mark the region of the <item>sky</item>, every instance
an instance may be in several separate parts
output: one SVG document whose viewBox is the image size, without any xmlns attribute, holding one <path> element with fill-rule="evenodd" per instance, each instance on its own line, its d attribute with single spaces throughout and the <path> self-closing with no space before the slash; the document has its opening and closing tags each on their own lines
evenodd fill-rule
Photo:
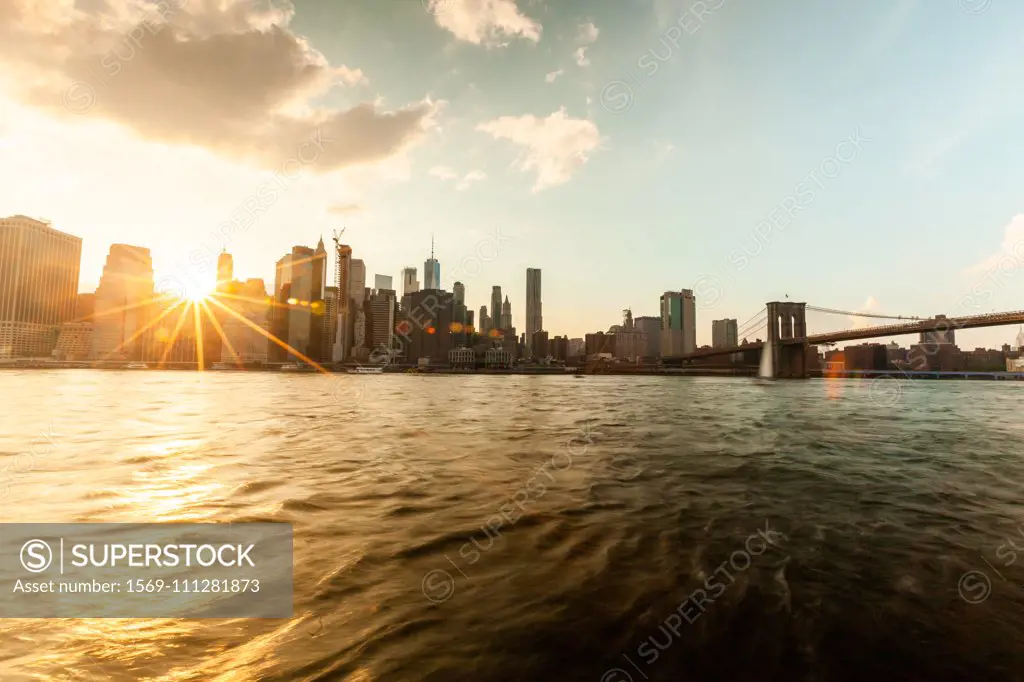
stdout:
<svg viewBox="0 0 1024 682">
<path fill-rule="evenodd" d="M 80 290 L 95 289 L 111 242 L 151 248 L 158 285 L 212 286 L 217 252 L 233 254 L 236 277 L 274 279 L 274 262 L 296 245 L 312 246 L 339 231 L 368 271 L 399 278 L 403 266 L 415 265 L 421 282 L 433 238 L 445 288 L 461 279 L 473 310 L 489 302 L 492 284 L 509 296 L 516 328 L 525 328 L 525 268 L 542 269 L 544 328 L 551 334 L 581 335 L 620 323 L 623 311 L 657 316 L 662 292 L 690 288 L 697 294 L 697 344 L 710 343 L 712 319 L 754 317 L 769 300 L 796 300 L 836 310 L 925 317 L 1019 309 L 1024 257 L 1024 39 L 1024 4 L 990 0 L 869 0 L 841 4 L 794 0 L 779 6 L 747 0 L 622 0 L 604 3 L 551 0 L 3 0 L 0 8 L 0 215 L 28 214 L 84 239 Z M 1013 343 L 1017 328 L 1000 327 L 956 333 L 962 349 Z M 807 317 L 811 333 L 874 324 L 870 319 L 815 313 Z"/>
</svg>

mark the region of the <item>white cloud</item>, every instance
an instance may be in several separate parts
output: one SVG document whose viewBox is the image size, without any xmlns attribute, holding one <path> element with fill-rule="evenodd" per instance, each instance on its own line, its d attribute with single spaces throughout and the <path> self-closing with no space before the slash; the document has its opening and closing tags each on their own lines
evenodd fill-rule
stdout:
<svg viewBox="0 0 1024 682">
<path fill-rule="evenodd" d="M 864 317 L 854 316 L 848 316 L 852 328 L 857 329 L 876 325 L 880 323 Z M 877 312 L 878 306 L 878 302 L 874 297 L 869 295 L 862 306 L 855 312 L 868 313 Z"/>
<path fill-rule="evenodd" d="M 578 66 L 582 67 L 586 67 L 590 64 L 590 60 L 586 56 L 587 47 L 579 47 L 573 54 L 575 60 Z"/>
<path fill-rule="evenodd" d="M 968 268 L 965 274 L 976 275 L 988 272 L 997 267 L 1002 268 L 1005 275 L 1008 265 L 1014 271 L 1019 270 L 1024 263 L 1024 214 L 1018 214 L 1004 227 L 1004 238 L 997 252 L 980 262 Z"/>
<path fill-rule="evenodd" d="M 594 43 L 597 39 L 599 34 L 599 30 L 592 22 L 588 22 L 581 25 L 580 24 L 578 40 L 585 43 L 590 44 Z"/>
<path fill-rule="evenodd" d="M 453 180 L 458 180 L 455 186 L 457 190 L 462 191 L 466 190 L 473 184 L 488 178 L 484 171 L 476 169 L 470 171 L 460 178 L 460 174 L 450 167 L 443 165 L 438 165 L 433 167 L 428 171 L 429 175 L 437 178 L 443 182 L 447 182 Z"/>
<path fill-rule="evenodd" d="M 323 108 L 312 103 L 334 88 L 368 82 L 361 69 L 333 65 L 305 39 L 288 28 L 296 10 L 289 0 L 168 0 L 157 5 L 136 0 L 50 3 L 37 0 L 1 0 L 0 9 L 0 71 L 11 74 L 10 85 L 17 99 L 67 120 L 77 114 L 112 121 L 151 141 L 202 147 L 226 157 L 246 160 L 265 168 L 277 168 L 312 136 L 325 141 L 317 155 L 314 172 L 379 161 L 403 151 L 432 126 L 440 105 L 425 99 L 394 111 L 383 111 L 378 104 L 367 102 L 346 110 Z"/>
<path fill-rule="evenodd" d="M 454 170 L 447 166 L 441 165 L 433 167 L 428 171 L 430 175 L 444 181 L 451 180 L 459 176 Z"/>
<path fill-rule="evenodd" d="M 545 77 L 545 81 L 550 84 L 554 82 L 559 76 L 564 74 L 564 69 L 560 69 L 548 73 Z"/>
<path fill-rule="evenodd" d="M 463 191 L 469 188 L 473 183 L 481 181 L 487 178 L 486 173 L 480 170 L 472 170 L 463 177 L 456 185 L 456 190 Z"/>
<path fill-rule="evenodd" d="M 540 40 L 542 28 L 540 23 L 533 20 L 520 12 L 514 0 L 428 0 L 428 11 L 432 14 L 437 25 L 451 32 L 459 40 L 489 47 L 505 47 L 508 43 L 506 38 L 518 37 L 536 42 Z"/>
<path fill-rule="evenodd" d="M 535 192 L 565 183 L 572 177 L 573 173 L 588 161 L 590 155 L 601 145 L 601 139 L 597 126 L 587 119 L 575 119 L 568 117 L 564 107 L 545 118 L 541 118 L 531 115 L 501 117 L 478 125 L 477 130 L 491 134 L 496 139 L 505 139 L 526 149 L 514 164 L 522 172 L 536 171 L 537 179 L 533 188 Z"/>
</svg>

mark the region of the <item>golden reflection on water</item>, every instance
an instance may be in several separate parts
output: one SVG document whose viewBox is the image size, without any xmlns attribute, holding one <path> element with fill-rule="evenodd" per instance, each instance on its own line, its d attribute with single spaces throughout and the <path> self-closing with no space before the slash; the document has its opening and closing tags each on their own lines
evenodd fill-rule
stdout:
<svg viewBox="0 0 1024 682">
<path fill-rule="evenodd" d="M 144 455 L 143 460 L 149 466 L 132 473 L 133 485 L 127 489 L 119 490 L 120 496 L 113 501 L 115 507 L 131 508 L 140 521 L 193 521 L 213 516 L 216 512 L 215 506 L 209 504 L 226 486 L 208 474 L 214 466 L 196 460 L 207 455 L 201 452 L 202 439 L 176 440 L 148 444 L 139 448 Z"/>
</svg>

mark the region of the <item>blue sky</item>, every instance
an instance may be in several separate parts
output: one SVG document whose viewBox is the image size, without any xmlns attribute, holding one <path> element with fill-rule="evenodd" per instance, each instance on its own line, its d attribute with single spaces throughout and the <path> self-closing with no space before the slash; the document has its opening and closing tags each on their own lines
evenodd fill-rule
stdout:
<svg viewBox="0 0 1024 682">
<path fill-rule="evenodd" d="M 340 229 L 370 272 L 397 276 L 404 265 L 423 267 L 433 233 L 443 281 L 499 229 L 505 238 L 499 253 L 462 278 L 473 309 L 486 302 L 495 283 L 510 295 L 516 327 L 523 328 L 526 267 L 543 269 L 544 320 L 548 333 L 578 336 L 618 323 L 621 309 L 654 316 L 662 291 L 694 287 L 698 296 L 698 343 L 709 343 L 712 318 L 748 318 L 770 300 L 786 297 L 832 308 L 913 315 L 1019 309 L 1020 264 L 1012 249 L 1024 236 L 1024 167 L 1018 161 L 1024 138 L 1024 44 L 1019 35 L 1024 6 L 995 0 L 873 0 L 840 4 L 799 0 L 779 6 L 738 0 L 628 0 L 606 3 L 542 0 L 296 1 L 228 0 L 237 13 L 214 12 L 211 0 L 192 0 L 168 20 L 197 37 L 283 30 L 313 61 L 294 72 L 268 62 L 281 57 L 269 48 L 254 55 L 225 38 L 218 47 L 248 56 L 227 86 L 214 77 L 231 56 L 203 50 L 223 102 L 198 100 L 214 122 L 192 117 L 177 130 L 130 98 L 128 75 L 96 88 L 97 104 L 83 117 L 7 83 L 0 100 L 0 150 L 21 163 L 5 174 L 0 213 L 41 215 L 86 240 L 81 284 L 94 287 L 111 240 L 152 247 L 158 276 L 196 268 L 188 255 L 198 247 L 220 249 L 215 229 L 277 164 L 267 150 L 287 149 L 268 128 L 263 139 L 235 137 L 231 125 L 262 105 L 274 116 L 273 96 L 291 95 L 284 128 L 316 111 L 342 111 L 376 101 L 374 126 L 336 128 L 360 139 L 341 161 L 310 163 L 254 225 L 226 240 L 239 276 L 273 278 L 273 262 L 288 249 Z M 173 71 L 152 66 L 173 55 L 145 36 L 125 72 L 147 65 L 147 94 L 173 110 L 176 100 L 152 81 Z M 1010 342 L 1018 330 L 1000 328 L 959 333 L 961 348 Z M 326 67 L 338 84 L 310 93 L 280 83 Z M 409 135 L 389 130 L 385 111 L 408 110 Z M 852 326 L 846 317 L 811 317 L 811 331 Z M 794 199 L 801 205 L 782 226 L 765 227 L 764 222 Z M 68 64 L 29 64 L 21 57 L 19 67 L 72 74 Z M 246 115 L 226 116 L 234 102 L 247 102 Z M 973 286 L 977 305 L 963 303 Z"/>
</svg>

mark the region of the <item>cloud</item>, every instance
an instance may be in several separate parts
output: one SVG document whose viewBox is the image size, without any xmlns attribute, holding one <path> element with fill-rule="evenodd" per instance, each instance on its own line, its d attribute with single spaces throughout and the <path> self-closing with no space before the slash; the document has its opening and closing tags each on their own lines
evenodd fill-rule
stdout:
<svg viewBox="0 0 1024 682">
<path fill-rule="evenodd" d="M 554 82 L 558 76 L 565 74 L 563 69 L 559 69 L 548 73 L 545 77 L 545 81 L 550 84 Z"/>
<path fill-rule="evenodd" d="M 880 323 L 867 318 L 856 316 L 848 316 L 852 329 L 858 329 L 876 325 Z M 876 312 L 878 307 L 878 301 L 872 296 L 868 296 L 865 302 L 856 312 L 867 313 Z"/>
<path fill-rule="evenodd" d="M 458 177 L 458 174 L 448 166 L 439 165 L 433 167 L 428 171 L 429 175 L 438 178 L 443 181 L 447 181 Z"/>
<path fill-rule="evenodd" d="M 364 210 L 364 207 L 357 204 L 348 203 L 344 204 L 336 204 L 329 207 L 327 212 L 337 215 L 347 215 L 360 212 Z"/>
<path fill-rule="evenodd" d="M 490 134 L 496 139 L 504 139 L 526 148 L 514 165 L 522 172 L 536 171 L 537 179 L 533 188 L 535 192 L 563 184 L 571 178 L 574 172 L 586 163 L 591 155 L 602 143 L 597 125 L 586 119 L 575 119 L 568 117 L 564 107 L 545 118 L 541 118 L 531 115 L 501 117 L 478 125 L 477 130 Z"/>
<path fill-rule="evenodd" d="M 579 31 L 578 40 L 584 43 L 591 44 L 597 40 L 599 34 L 599 30 L 592 22 L 588 22 L 579 26 Z"/>
<path fill-rule="evenodd" d="M 1007 263 L 1011 263 L 1014 271 L 1020 268 L 1024 260 L 1024 214 L 1018 214 L 1011 219 L 1004 229 L 1004 235 L 1003 240 L 998 251 L 980 262 L 966 269 L 965 274 L 975 276 L 980 274 L 987 273 L 997 267 L 1003 268 Z"/>
<path fill-rule="evenodd" d="M 441 165 L 432 167 L 428 172 L 430 176 L 436 177 L 443 182 L 459 179 L 454 187 L 460 191 L 466 190 L 473 184 L 488 178 L 484 171 L 476 169 L 470 171 L 460 178 L 459 173 L 447 166 Z"/>
<path fill-rule="evenodd" d="M 487 178 L 486 173 L 480 170 L 472 170 L 463 177 L 456 185 L 456 189 L 460 191 L 464 191 L 470 187 L 473 183 L 481 181 Z"/>
<path fill-rule="evenodd" d="M 433 124 L 441 105 L 427 99 L 390 111 L 370 101 L 347 109 L 317 107 L 312 103 L 336 87 L 351 87 L 368 81 L 360 69 L 333 65 L 305 39 L 287 28 L 296 11 L 289 0 L 267 3 L 260 0 L 165 0 L 158 9 L 139 0 L 75 2 L 66 0 L 51 3 L 32 0 L 3 0 L 0 4 L 0 61 L 13 75 L 14 94 L 24 102 L 63 117 L 79 114 L 115 121 L 148 140 L 201 147 L 227 157 L 244 160 L 266 168 L 279 168 L 315 135 L 322 141 L 311 169 L 316 172 L 383 160 L 414 144 Z M 307 145 L 305 159 L 315 155 Z"/>
<path fill-rule="evenodd" d="M 573 54 L 575 60 L 578 66 L 585 67 L 589 65 L 590 63 L 589 59 L 586 56 L 587 47 L 579 47 Z"/>
<path fill-rule="evenodd" d="M 488 47 L 503 47 L 508 45 L 506 38 L 519 37 L 537 43 L 540 39 L 542 26 L 519 11 L 515 0 L 428 0 L 428 9 L 433 15 L 437 25 L 449 31 L 459 40 Z"/>
</svg>

